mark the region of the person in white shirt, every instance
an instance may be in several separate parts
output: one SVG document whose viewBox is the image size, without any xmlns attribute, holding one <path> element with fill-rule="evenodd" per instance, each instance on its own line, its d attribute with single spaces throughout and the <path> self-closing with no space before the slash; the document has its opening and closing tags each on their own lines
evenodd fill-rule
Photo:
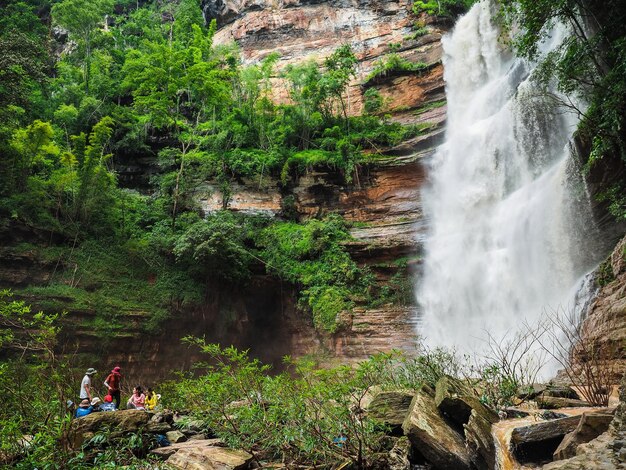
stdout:
<svg viewBox="0 0 626 470">
<path fill-rule="evenodd" d="M 86 372 L 82 380 L 81 384 L 80 393 L 80 397 L 81 401 L 85 399 L 92 400 L 91 387 L 91 377 L 97 373 L 96 369 L 90 367 Z"/>
</svg>

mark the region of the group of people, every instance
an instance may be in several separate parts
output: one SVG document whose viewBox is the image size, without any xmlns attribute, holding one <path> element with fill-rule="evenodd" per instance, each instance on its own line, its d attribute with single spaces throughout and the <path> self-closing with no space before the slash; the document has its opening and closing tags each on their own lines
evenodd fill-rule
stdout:
<svg viewBox="0 0 626 470">
<path fill-rule="evenodd" d="M 107 390 L 107 394 L 103 401 L 98 397 L 93 395 L 92 378 L 97 374 L 97 370 L 93 368 L 88 368 L 81 382 L 80 393 L 80 403 L 75 413 L 75 417 L 81 417 L 97 411 L 115 411 L 120 408 L 121 396 L 121 380 L 122 382 L 121 367 L 115 366 L 106 378 L 104 384 Z M 155 409 L 161 396 L 157 394 L 149 387 L 144 395 L 142 387 L 138 385 L 134 389 L 132 394 L 126 404 L 126 409 L 134 409 L 151 411 Z"/>
</svg>

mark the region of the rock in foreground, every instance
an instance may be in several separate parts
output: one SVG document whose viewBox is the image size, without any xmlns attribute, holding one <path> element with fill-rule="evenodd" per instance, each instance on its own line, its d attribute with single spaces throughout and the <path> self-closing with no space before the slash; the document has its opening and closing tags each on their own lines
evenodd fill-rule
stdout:
<svg viewBox="0 0 626 470">
<path fill-rule="evenodd" d="M 563 439 L 565 435 L 575 430 L 580 420 L 580 416 L 573 416 L 571 417 L 558 419 L 539 423 L 517 428 L 514 429 L 511 435 L 510 444 L 512 452 L 517 461 L 521 463 L 546 463 L 551 461 L 553 454 Z"/>
<path fill-rule="evenodd" d="M 409 413 L 403 425 L 403 429 L 413 448 L 418 450 L 435 468 L 451 470 L 470 470 L 470 456 L 462 436 L 448 425 L 435 404 L 434 391 L 425 385 L 417 394 L 412 401 Z"/>
<path fill-rule="evenodd" d="M 183 448 L 167 459 L 166 463 L 174 468 L 185 470 L 242 470 L 247 469 L 253 457 L 248 452 L 222 447 L 214 447 L 197 446 Z"/>
<path fill-rule="evenodd" d="M 112 431 L 112 437 L 121 436 L 126 433 L 136 432 L 148 424 L 153 414 L 139 410 L 120 410 L 113 412 L 100 412 L 92 413 L 86 416 L 72 420 L 68 436 L 68 440 L 73 448 L 79 448 L 83 442 L 91 438 L 98 432 L 106 429 Z"/>
<path fill-rule="evenodd" d="M 576 450 L 580 444 L 586 443 L 596 438 L 608 430 L 610 424 L 613 418 L 613 414 L 609 412 L 601 413 L 583 413 L 580 422 L 574 431 L 566 435 L 562 442 L 554 453 L 554 460 L 561 460 L 571 458 L 576 455 Z"/>
</svg>

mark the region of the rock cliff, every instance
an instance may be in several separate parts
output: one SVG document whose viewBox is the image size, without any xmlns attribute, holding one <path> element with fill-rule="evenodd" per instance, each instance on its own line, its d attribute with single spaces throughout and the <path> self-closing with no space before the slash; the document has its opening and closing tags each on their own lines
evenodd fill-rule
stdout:
<svg viewBox="0 0 626 470">
<path fill-rule="evenodd" d="M 409 283 L 419 267 L 420 239 L 424 227 L 421 213 L 420 188 L 425 180 L 425 162 L 442 139 L 446 115 L 441 38 L 450 25 L 444 21 L 424 16 L 419 18 L 411 13 L 411 1 L 348 0 L 308 1 L 291 0 L 272 2 L 261 0 L 224 2 L 219 0 L 202 2 L 206 20 L 216 18 L 219 28 L 214 41 L 223 44 L 235 41 L 240 47 L 244 62 L 255 63 L 274 51 L 280 53 L 273 84 L 274 97 L 278 102 L 290 99 L 280 74 L 288 65 L 309 60 L 320 62 L 342 44 L 350 44 L 359 61 L 356 75 L 348 89 L 348 113 L 357 115 L 363 111 L 364 92 L 374 86 L 383 98 L 383 112 L 399 122 L 420 125 L 424 130 L 419 136 L 390 149 L 381 149 L 383 154 L 375 163 L 361 167 L 357 184 L 346 185 L 337 174 L 320 169 L 306 174 L 288 188 L 288 195 L 294 198 L 296 210 L 302 220 L 335 211 L 356 226 L 352 231 L 354 241 L 347 245 L 352 255 L 360 264 L 369 266 L 381 282 L 387 282 L 396 274 Z M 393 348 L 407 350 L 415 347 L 417 312 L 416 306 L 389 304 L 373 310 L 358 308 L 344 320 L 344 328 L 324 344 L 335 354 L 345 359 L 361 359 L 374 352 Z M 279 213 L 285 193 L 277 182 L 267 178 L 264 182 L 246 182 L 233 188 L 230 210 L 274 216 Z M 427 64 L 422 72 L 392 72 L 368 80 L 373 70 L 393 52 L 408 62 Z M 208 184 L 202 206 L 208 212 L 219 209 L 222 199 L 218 187 Z M 407 268 L 398 266 L 400 260 L 408 260 Z"/>
<path fill-rule="evenodd" d="M 446 113 L 440 38 L 450 25 L 426 17 L 419 19 L 410 12 L 411 1 L 343 0 L 315 1 L 203 1 L 205 17 L 218 19 L 217 43 L 238 42 L 244 62 L 253 63 L 275 51 L 281 54 L 274 80 L 275 99 L 289 100 L 280 72 L 289 64 L 313 59 L 319 62 L 344 42 L 351 45 L 359 60 L 358 73 L 348 89 L 350 114 L 362 112 L 364 91 L 374 86 L 383 97 L 383 113 L 400 122 L 420 125 L 420 135 L 393 148 L 383 149 L 370 163 L 360 166 L 358 181 L 349 185 L 330 169 L 316 169 L 298 178 L 286 188 L 268 176 L 259 181 L 243 181 L 233 186 L 229 210 L 278 216 L 288 196 L 301 221 L 335 211 L 353 224 L 353 240 L 346 246 L 360 266 L 369 266 L 379 283 L 396 282 L 405 283 L 409 299 L 414 275 L 419 271 L 420 239 L 424 226 L 421 213 L 420 186 L 425 182 L 425 162 L 442 139 Z M 208 340 L 250 349 L 252 354 L 265 361 L 279 363 L 283 354 L 298 355 L 321 352 L 342 361 L 360 360 L 375 352 L 393 349 L 413 350 L 415 343 L 418 314 L 412 300 L 370 307 L 360 306 L 344 314 L 342 329 L 332 336 L 316 333 L 311 320 L 298 309 L 295 290 L 259 270 L 250 283 L 235 292 L 210 285 L 204 303 L 196 308 L 181 307 L 164 323 L 159 333 L 146 334 L 144 326 L 150 313 L 138 308 L 118 313 L 124 332 L 107 335 L 94 326 L 98 320 L 94 309 L 74 306 L 69 298 L 42 299 L 33 294 L 21 297 L 36 308 L 43 308 L 50 299 L 67 311 L 67 333 L 62 342 L 66 354 L 79 352 L 84 359 L 106 357 L 107 362 L 120 364 L 136 380 L 153 380 L 173 369 L 185 369 L 201 358 L 179 342 L 184 335 L 206 336 Z M 0 287 L 46 286 L 58 267 L 54 262 L 32 253 L 9 248 L 19 243 L 50 244 L 46 234 L 34 234 L 14 226 L 0 234 L 5 249 L 0 250 Z M 367 82 L 368 74 L 391 52 L 410 62 L 427 64 L 420 72 L 407 71 L 388 73 Z M 206 213 L 222 208 L 219 187 L 208 181 L 198 196 Z"/>
<path fill-rule="evenodd" d="M 617 245 L 607 260 L 596 270 L 596 282 L 599 286 L 598 292 L 589 308 L 581 328 L 583 340 L 591 345 L 585 350 L 603 351 L 606 356 L 606 366 L 612 372 L 615 384 L 626 372 L 626 238 L 623 238 Z M 579 362 L 585 361 L 585 357 L 576 357 Z"/>
</svg>

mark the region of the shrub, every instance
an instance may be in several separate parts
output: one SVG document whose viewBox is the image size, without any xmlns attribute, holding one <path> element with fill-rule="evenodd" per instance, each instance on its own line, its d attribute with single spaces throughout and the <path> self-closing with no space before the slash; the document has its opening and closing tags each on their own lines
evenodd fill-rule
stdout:
<svg viewBox="0 0 626 470">
<path fill-rule="evenodd" d="M 379 78 L 394 74 L 422 71 L 428 68 L 428 64 L 421 62 L 412 62 L 404 58 L 397 53 L 394 52 L 375 62 L 373 70 L 366 77 L 364 84 L 366 85 Z"/>
</svg>

